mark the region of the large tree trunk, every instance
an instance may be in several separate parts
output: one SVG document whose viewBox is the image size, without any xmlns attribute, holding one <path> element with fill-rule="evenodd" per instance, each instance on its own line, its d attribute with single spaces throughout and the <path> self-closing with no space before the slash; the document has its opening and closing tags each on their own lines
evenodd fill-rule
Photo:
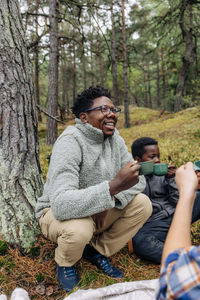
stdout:
<svg viewBox="0 0 200 300">
<path fill-rule="evenodd" d="M 1 126 L 0 143 L 0 237 L 10 243 L 26 250 L 28 250 L 35 240 L 35 236 L 39 233 L 38 222 L 34 216 L 34 208 L 37 197 L 42 193 L 42 177 L 38 154 L 38 144 L 37 125 L 35 109 L 33 86 L 31 78 L 30 65 L 24 35 L 22 28 L 22 22 L 17 0 L 2 0 L 0 8 L 0 42 L 1 46 L 0 55 L 0 122 Z"/>
<path fill-rule="evenodd" d="M 127 56 L 126 39 L 126 35 L 125 16 L 125 5 L 124 0 L 122 0 L 122 29 L 123 47 L 123 69 L 124 87 L 124 124 L 125 128 L 126 128 L 130 127 L 129 108 L 128 88 L 128 83 L 127 64 Z"/>
<path fill-rule="evenodd" d="M 113 9 L 113 0 L 111 2 L 111 14 L 112 32 L 112 37 L 111 44 L 112 48 L 111 52 L 112 60 L 112 69 L 113 87 L 114 103 L 117 107 L 119 104 L 118 90 L 117 73 L 117 67 L 116 50 L 116 45 L 115 28 L 115 23 Z"/>
<path fill-rule="evenodd" d="M 58 116 L 57 115 L 58 107 L 58 0 L 49 0 L 49 11 L 50 33 L 50 50 L 49 73 L 49 80 L 48 101 L 48 113 L 54 117 Z M 57 121 L 49 117 L 47 119 L 47 144 L 49 145 L 54 144 L 57 138 Z"/>
</svg>

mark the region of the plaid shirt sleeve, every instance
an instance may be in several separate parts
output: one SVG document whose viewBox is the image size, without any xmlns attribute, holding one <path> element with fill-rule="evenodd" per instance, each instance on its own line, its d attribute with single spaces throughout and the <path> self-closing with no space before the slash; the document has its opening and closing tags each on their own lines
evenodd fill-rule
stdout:
<svg viewBox="0 0 200 300">
<path fill-rule="evenodd" d="M 156 296 L 156 300 L 171 299 L 200 299 L 200 247 L 195 246 L 191 246 L 186 248 L 177 250 L 169 254 L 164 263 L 164 265 L 161 270 L 159 281 L 159 286 L 158 291 Z"/>
</svg>

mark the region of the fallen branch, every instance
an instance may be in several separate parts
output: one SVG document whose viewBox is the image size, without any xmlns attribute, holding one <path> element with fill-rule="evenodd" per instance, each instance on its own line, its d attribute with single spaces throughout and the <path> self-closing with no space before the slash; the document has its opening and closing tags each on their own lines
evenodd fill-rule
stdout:
<svg viewBox="0 0 200 300">
<path fill-rule="evenodd" d="M 59 122 L 65 125 L 66 124 L 62 121 L 53 116 L 48 113 L 37 104 L 36 105 L 37 109 L 44 113 L 44 114 L 58 122 Z"/>
</svg>

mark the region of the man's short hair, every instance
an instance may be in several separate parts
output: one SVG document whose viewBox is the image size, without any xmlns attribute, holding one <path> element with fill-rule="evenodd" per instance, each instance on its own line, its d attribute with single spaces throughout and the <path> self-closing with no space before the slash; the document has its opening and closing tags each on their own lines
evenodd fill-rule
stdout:
<svg viewBox="0 0 200 300">
<path fill-rule="evenodd" d="M 139 138 L 134 141 L 131 147 L 132 153 L 133 158 L 135 159 L 137 155 L 140 158 L 142 158 L 143 154 L 146 152 L 144 148 L 145 146 L 152 145 L 157 145 L 158 143 L 155 139 L 148 137 L 141 137 L 143 138 Z"/>
<path fill-rule="evenodd" d="M 85 112 L 87 109 L 91 108 L 94 99 L 104 96 L 110 99 L 111 97 L 110 91 L 104 88 L 105 87 L 100 86 L 96 85 L 98 86 L 92 86 L 85 90 L 80 94 L 77 97 L 72 107 L 72 111 L 74 115 L 78 118 L 79 118 L 81 112 Z"/>
</svg>

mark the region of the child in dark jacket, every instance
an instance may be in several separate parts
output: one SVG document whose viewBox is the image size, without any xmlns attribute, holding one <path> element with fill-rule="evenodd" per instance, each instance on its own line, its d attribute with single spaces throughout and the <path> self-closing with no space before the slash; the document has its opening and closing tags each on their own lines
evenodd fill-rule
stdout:
<svg viewBox="0 0 200 300">
<path fill-rule="evenodd" d="M 153 209 L 152 215 L 134 237 L 132 240 L 135 254 L 139 257 L 159 264 L 161 261 L 161 257 L 164 244 L 175 210 L 179 195 L 177 186 L 174 179 L 176 170 L 175 166 L 172 165 L 168 167 L 168 174 L 165 176 L 157 176 L 153 174 L 147 175 L 145 176 L 146 180 L 146 187 L 143 192 L 149 197 L 152 203 Z M 160 163 L 160 153 L 157 141 L 149 137 L 143 137 L 134 141 L 132 145 L 132 154 L 135 160 L 142 162 L 151 160 L 155 163 Z M 192 222 L 194 222 L 200 218 L 200 193 L 198 190 L 197 193 L 192 216 Z"/>
</svg>

